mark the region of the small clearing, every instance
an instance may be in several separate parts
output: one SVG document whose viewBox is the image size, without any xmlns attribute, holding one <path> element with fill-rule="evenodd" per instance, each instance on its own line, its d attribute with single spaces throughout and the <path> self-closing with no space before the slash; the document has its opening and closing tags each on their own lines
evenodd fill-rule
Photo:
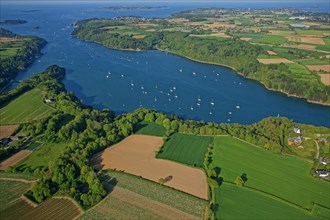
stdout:
<svg viewBox="0 0 330 220">
<path fill-rule="evenodd" d="M 250 41 L 252 38 L 243 37 L 239 39 L 242 39 L 240 40 L 246 41 Z"/>
<path fill-rule="evenodd" d="M 5 138 L 3 137 L 7 137 L 11 135 L 12 135 L 12 134 L 18 126 L 19 125 L 3 125 L 5 126 L 0 126 L 0 139 Z"/>
<path fill-rule="evenodd" d="M 268 51 L 266 52 L 270 55 L 277 55 L 277 53 L 273 51 Z"/>
<path fill-rule="evenodd" d="M 319 75 L 321 78 L 321 82 L 326 85 L 330 85 L 330 74 L 319 74 Z"/>
<path fill-rule="evenodd" d="M 207 199 L 208 186 L 207 186 L 205 173 L 200 169 L 194 168 L 167 160 L 157 159 L 155 157 L 156 153 L 163 144 L 164 143 L 162 138 L 158 137 L 143 135 L 131 135 L 119 143 L 108 148 L 104 151 L 94 155 L 91 161 L 95 168 L 105 170 L 110 169 L 123 171 L 137 176 L 141 176 L 147 179 L 157 182 L 162 178 L 164 179 L 168 178 L 171 179 L 163 184 L 165 185 L 201 198 Z"/>
<path fill-rule="evenodd" d="M 9 166 L 13 166 L 14 165 L 28 156 L 33 152 L 29 150 L 21 150 L 21 151 L 15 154 L 1 163 L 0 164 L 0 170 L 6 170 Z"/>
<path fill-rule="evenodd" d="M 135 35 L 131 38 L 137 39 L 141 39 L 145 38 L 145 35 Z"/>
<path fill-rule="evenodd" d="M 263 64 L 272 64 L 287 63 L 294 63 L 294 62 L 284 58 L 280 58 L 282 59 L 258 59 L 259 62 Z"/>
</svg>

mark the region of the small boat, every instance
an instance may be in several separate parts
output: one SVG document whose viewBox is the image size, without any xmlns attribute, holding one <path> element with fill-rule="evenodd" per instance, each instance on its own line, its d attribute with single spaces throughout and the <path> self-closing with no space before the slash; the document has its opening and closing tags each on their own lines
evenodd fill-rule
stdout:
<svg viewBox="0 0 330 220">
<path fill-rule="evenodd" d="M 191 108 L 189 109 L 193 110 L 195 109 L 191 106 Z"/>
<path fill-rule="evenodd" d="M 167 93 L 168 96 L 170 96 L 170 93 Z"/>
<path fill-rule="evenodd" d="M 200 106 L 200 103 L 197 103 L 197 106 Z"/>
<path fill-rule="evenodd" d="M 169 101 L 171 101 L 170 97 L 168 100 Z"/>
<path fill-rule="evenodd" d="M 228 122 L 230 122 L 230 119 L 227 119 Z"/>
<path fill-rule="evenodd" d="M 106 77 L 109 78 L 108 74 Z"/>
<path fill-rule="evenodd" d="M 157 99 L 157 98 L 155 98 L 154 100 L 156 103 Z"/>
<path fill-rule="evenodd" d="M 175 94 L 175 98 L 178 98 L 177 94 L 176 96 Z"/>
<path fill-rule="evenodd" d="M 171 90 L 170 88 L 170 92 L 173 92 L 172 88 Z"/>
<path fill-rule="evenodd" d="M 121 77 L 123 78 L 124 76 L 122 73 Z"/>
<path fill-rule="evenodd" d="M 209 114 L 212 115 L 213 114 L 210 110 Z"/>
<path fill-rule="evenodd" d="M 236 109 L 240 109 L 240 106 L 238 105 L 236 105 Z"/>
<path fill-rule="evenodd" d="M 111 75 L 111 73 L 112 72 L 108 71 L 108 75 Z"/>
<path fill-rule="evenodd" d="M 156 90 L 158 87 L 156 84 L 155 86 Z"/>
<path fill-rule="evenodd" d="M 199 96 L 197 100 L 200 102 L 201 100 L 201 98 Z"/>
<path fill-rule="evenodd" d="M 142 84 L 141 89 L 144 90 L 144 86 Z"/>
<path fill-rule="evenodd" d="M 174 90 L 176 90 L 176 86 L 174 84 L 173 89 Z"/>
<path fill-rule="evenodd" d="M 131 85 L 133 88 L 134 84 L 133 81 L 131 81 Z"/>
<path fill-rule="evenodd" d="M 183 72 L 182 68 L 181 70 L 180 68 L 179 72 Z"/>
<path fill-rule="evenodd" d="M 160 91 L 160 93 L 163 93 L 163 91 Z"/>
<path fill-rule="evenodd" d="M 196 72 L 191 73 L 194 75 L 196 75 Z"/>
<path fill-rule="evenodd" d="M 146 65 L 148 65 L 148 61 L 146 61 Z"/>
<path fill-rule="evenodd" d="M 229 115 L 233 114 L 231 113 L 233 112 L 228 112 Z"/>
<path fill-rule="evenodd" d="M 215 104 L 212 100 L 210 104 L 214 106 Z"/>
</svg>

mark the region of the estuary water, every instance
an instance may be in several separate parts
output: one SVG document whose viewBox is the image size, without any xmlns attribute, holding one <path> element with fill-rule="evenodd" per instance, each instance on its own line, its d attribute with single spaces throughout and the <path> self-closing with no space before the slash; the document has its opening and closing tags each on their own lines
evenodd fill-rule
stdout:
<svg viewBox="0 0 330 220">
<path fill-rule="evenodd" d="M 93 43 L 83 42 L 72 37 L 73 24 L 79 20 L 91 18 L 101 18 L 133 15 L 149 17 L 166 17 L 172 13 L 193 8 L 206 7 L 241 7 L 245 8 L 280 7 L 298 7 L 305 10 L 328 12 L 329 8 L 326 2 L 320 3 L 319 7 L 314 6 L 318 4 L 306 4 L 293 3 L 284 5 L 274 3 L 270 4 L 250 3 L 237 4 L 231 3 L 187 3 L 183 4 L 165 3 L 107 3 L 103 2 L 78 4 L 78 3 L 24 3 L 3 2 L 1 6 L 1 20 L 10 19 L 23 19 L 29 22 L 25 24 L 5 27 L 15 33 L 25 35 L 35 35 L 46 39 L 49 43 L 42 51 L 43 55 L 34 62 L 30 68 L 18 75 L 17 80 L 25 79 L 34 74 L 41 72 L 50 65 L 56 64 L 66 68 L 67 74 L 63 81 L 68 91 L 73 91 L 84 103 L 100 109 L 109 108 L 117 113 L 128 112 L 141 106 L 179 115 L 187 119 L 222 122 L 250 124 L 269 116 L 285 116 L 299 123 L 307 123 L 330 127 L 330 107 L 327 107 L 309 103 L 304 100 L 269 91 L 257 82 L 243 78 L 228 68 L 195 62 L 175 55 L 158 51 L 136 52 L 113 50 Z M 114 11 L 101 8 L 105 6 L 120 6 L 159 5 L 168 7 L 156 10 Z"/>
</svg>

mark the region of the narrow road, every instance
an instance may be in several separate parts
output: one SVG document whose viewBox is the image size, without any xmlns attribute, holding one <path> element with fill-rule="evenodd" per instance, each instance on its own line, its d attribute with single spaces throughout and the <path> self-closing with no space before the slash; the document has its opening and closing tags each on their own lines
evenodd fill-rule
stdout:
<svg viewBox="0 0 330 220">
<path fill-rule="evenodd" d="M 319 157 L 319 148 L 320 150 L 318 142 L 316 140 L 314 141 L 316 145 L 316 152 L 315 159 L 318 159 Z"/>
</svg>

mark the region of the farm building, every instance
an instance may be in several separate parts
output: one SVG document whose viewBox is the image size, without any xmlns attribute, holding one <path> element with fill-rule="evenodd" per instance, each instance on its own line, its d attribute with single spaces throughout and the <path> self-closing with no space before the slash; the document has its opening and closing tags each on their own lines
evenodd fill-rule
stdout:
<svg viewBox="0 0 330 220">
<path fill-rule="evenodd" d="M 324 157 L 320 157 L 319 160 L 320 164 L 327 165 L 327 159 Z"/>
<path fill-rule="evenodd" d="M 327 143 L 329 141 L 325 138 L 322 138 L 318 141 L 322 143 Z"/>
<path fill-rule="evenodd" d="M 50 103 L 54 101 L 54 99 L 52 98 L 46 98 L 43 100 L 47 103 Z"/>
<path fill-rule="evenodd" d="M 324 169 L 317 169 L 316 171 L 315 169 L 315 174 L 319 176 L 320 177 L 325 177 L 329 176 L 329 173 Z"/>
<path fill-rule="evenodd" d="M 291 145 L 295 145 L 293 144 L 298 145 L 302 143 L 302 139 L 300 135 L 299 137 L 296 137 L 288 138 L 288 144 Z"/>
<path fill-rule="evenodd" d="M 294 132 L 298 134 L 301 134 L 301 129 L 299 128 L 294 128 Z"/>
</svg>

